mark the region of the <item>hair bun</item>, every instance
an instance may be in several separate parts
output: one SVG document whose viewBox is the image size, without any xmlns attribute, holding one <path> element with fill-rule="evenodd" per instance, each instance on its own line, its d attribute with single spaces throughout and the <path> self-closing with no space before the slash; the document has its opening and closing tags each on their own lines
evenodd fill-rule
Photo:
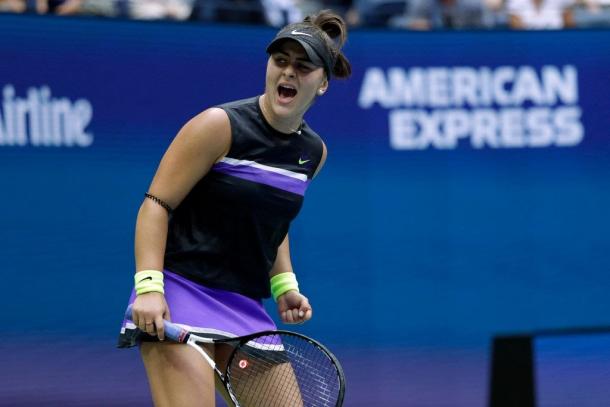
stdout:
<svg viewBox="0 0 610 407">
<path fill-rule="evenodd" d="M 343 46 L 347 38 L 347 27 L 345 22 L 339 15 L 328 9 L 325 9 L 316 14 L 308 16 L 303 20 L 316 26 L 317 26 L 327 34 L 336 44 L 340 48 Z"/>
<path fill-rule="evenodd" d="M 332 69 L 328 73 L 338 78 L 348 78 L 351 74 L 351 65 L 341 50 L 347 39 L 347 27 L 345 22 L 342 17 L 330 10 L 326 9 L 314 14 L 306 17 L 302 22 L 316 27 L 326 34 L 324 41 L 325 41 L 329 51 L 332 55 L 333 63 Z"/>
</svg>

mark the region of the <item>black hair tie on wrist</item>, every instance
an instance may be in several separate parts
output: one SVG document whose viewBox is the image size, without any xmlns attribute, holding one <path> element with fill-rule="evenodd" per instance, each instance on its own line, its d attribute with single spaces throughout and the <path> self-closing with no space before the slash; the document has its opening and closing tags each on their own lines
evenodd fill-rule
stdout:
<svg viewBox="0 0 610 407">
<path fill-rule="evenodd" d="M 147 193 L 144 194 L 146 198 L 150 199 L 161 206 L 170 214 L 173 212 L 173 209 L 165 202 L 159 198 L 151 194 Z"/>
</svg>

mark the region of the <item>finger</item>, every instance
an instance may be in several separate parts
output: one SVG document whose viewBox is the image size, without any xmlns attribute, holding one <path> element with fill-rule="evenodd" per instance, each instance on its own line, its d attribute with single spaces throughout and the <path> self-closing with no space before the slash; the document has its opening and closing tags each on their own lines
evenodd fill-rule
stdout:
<svg viewBox="0 0 610 407">
<path fill-rule="evenodd" d="M 297 308 L 293 309 L 292 310 L 293 321 L 296 322 L 300 321 L 300 313 L 299 309 L 295 309 Z"/>
<path fill-rule="evenodd" d="M 298 319 L 299 323 L 303 323 L 307 320 L 306 318 L 308 311 L 305 311 L 301 309 L 299 310 L 298 311 Z"/>
<path fill-rule="evenodd" d="M 155 325 L 153 321 L 152 320 L 150 321 L 146 321 L 145 324 L 145 331 L 150 335 L 154 336 L 156 335 L 155 330 Z"/>
<path fill-rule="evenodd" d="M 154 325 L 156 329 L 156 334 L 158 337 L 161 342 L 165 339 L 164 332 L 164 327 L 163 318 L 160 314 L 154 321 Z"/>
<path fill-rule="evenodd" d="M 312 309 L 308 306 L 301 306 L 298 310 L 298 315 L 299 319 L 303 319 L 308 311 L 309 311 Z"/>
<path fill-rule="evenodd" d="M 146 332 L 146 328 L 145 319 L 142 317 L 143 318 L 139 318 L 138 324 L 137 326 L 141 331 Z"/>
<path fill-rule="evenodd" d="M 289 311 L 286 311 L 286 315 L 285 322 L 290 324 L 294 323 L 293 316 L 291 310 L 287 310 Z"/>
<path fill-rule="evenodd" d="M 299 308 L 299 316 L 300 318 L 304 318 L 307 312 L 310 311 L 311 311 L 311 307 L 306 297 L 303 297 L 301 304 Z"/>
<path fill-rule="evenodd" d="M 310 309 L 306 311 L 304 316 L 303 318 L 303 322 L 310 320 L 312 317 L 312 312 L 313 312 L 311 308 Z"/>
<path fill-rule="evenodd" d="M 146 332 L 146 328 L 145 317 L 143 316 L 138 316 L 138 322 L 136 326 L 141 330 L 141 331 Z"/>
<path fill-rule="evenodd" d="M 138 327 L 139 327 L 139 321 L 138 314 L 132 311 L 131 321 Z"/>
</svg>

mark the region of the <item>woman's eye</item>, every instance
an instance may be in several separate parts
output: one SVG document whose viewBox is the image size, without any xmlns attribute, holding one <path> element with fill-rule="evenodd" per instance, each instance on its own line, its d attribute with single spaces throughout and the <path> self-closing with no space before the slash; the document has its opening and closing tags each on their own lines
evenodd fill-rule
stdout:
<svg viewBox="0 0 610 407">
<path fill-rule="evenodd" d="M 312 70 L 309 66 L 300 64 L 300 65 L 297 66 L 298 69 L 304 72 L 308 72 Z"/>
</svg>

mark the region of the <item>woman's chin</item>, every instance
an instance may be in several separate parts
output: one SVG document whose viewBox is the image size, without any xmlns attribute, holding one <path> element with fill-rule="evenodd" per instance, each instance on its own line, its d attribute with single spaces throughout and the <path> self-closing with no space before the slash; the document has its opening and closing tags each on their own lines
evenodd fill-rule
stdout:
<svg viewBox="0 0 610 407">
<path fill-rule="evenodd" d="M 299 101 L 297 97 L 283 97 L 277 94 L 276 94 L 268 100 L 273 114 L 276 118 L 281 120 L 290 119 L 295 116 L 302 115 L 302 111 L 299 107 Z"/>
<path fill-rule="evenodd" d="M 277 116 L 282 118 L 289 117 L 295 114 L 297 110 L 296 108 L 296 104 L 294 100 L 288 102 L 279 100 L 276 100 L 274 104 L 273 109 L 276 115 Z"/>
</svg>

